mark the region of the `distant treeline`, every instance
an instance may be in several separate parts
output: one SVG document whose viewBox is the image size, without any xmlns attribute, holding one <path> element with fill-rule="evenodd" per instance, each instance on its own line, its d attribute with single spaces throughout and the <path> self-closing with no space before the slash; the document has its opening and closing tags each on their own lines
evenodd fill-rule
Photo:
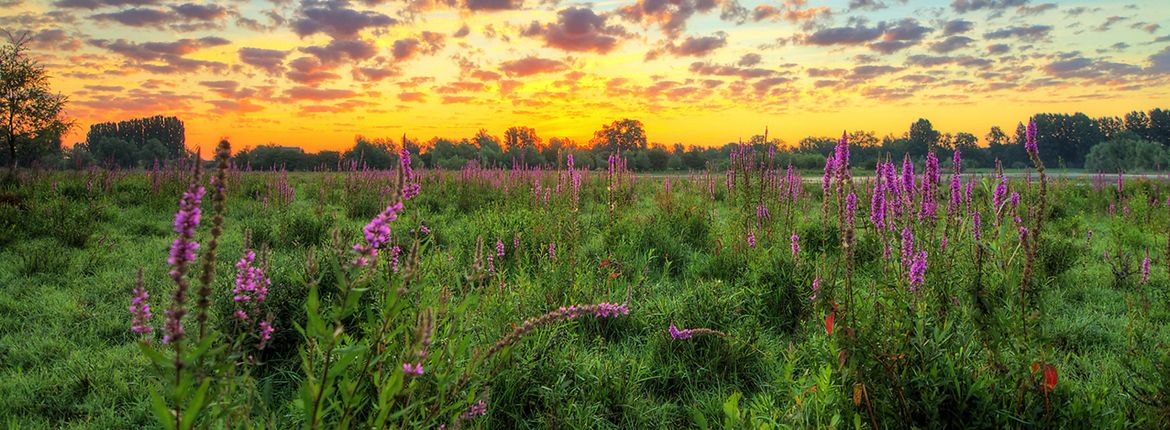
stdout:
<svg viewBox="0 0 1170 430">
<path fill-rule="evenodd" d="M 545 140 L 532 127 L 511 127 L 500 137 L 481 130 L 472 138 L 454 139 L 436 137 L 429 140 L 356 137 L 354 145 L 347 150 L 306 153 L 298 147 L 264 145 L 243 149 L 234 156 L 236 165 L 257 170 L 328 170 L 358 168 L 393 169 L 403 143 L 419 164 L 433 168 L 460 169 L 472 160 L 483 167 L 540 166 L 562 166 L 570 153 L 579 168 L 604 169 L 610 154 L 620 151 L 632 169 L 643 171 L 680 171 L 724 168 L 736 141 L 717 147 L 693 145 L 648 143 L 642 122 L 625 118 L 602 127 L 587 143 L 556 137 Z M 1037 114 L 1031 118 L 1037 122 L 1040 152 L 1047 166 L 1058 168 L 1081 168 L 1107 171 L 1160 169 L 1170 164 L 1170 110 L 1134 111 L 1119 117 L 1092 118 L 1084 114 Z M 1011 133 L 995 126 L 982 136 L 966 132 L 946 133 L 936 130 L 928 119 L 918 119 L 905 132 L 881 137 L 870 131 L 848 131 L 853 166 L 871 169 L 879 159 L 909 156 L 918 162 L 932 149 L 940 159 L 948 159 L 956 148 L 962 151 L 965 167 L 993 167 L 997 159 L 1010 169 L 1031 166 L 1023 147 L 1025 124 L 1021 121 Z M 21 156 L 48 165 L 77 168 L 93 165 L 148 168 L 156 161 L 164 162 L 186 155 L 183 123 L 178 118 L 159 116 L 112 123 L 94 124 L 83 142 L 63 151 L 60 145 L 48 145 L 48 153 Z M 805 138 L 793 144 L 759 134 L 745 141 L 761 152 L 775 151 L 777 163 L 803 169 L 820 169 L 840 136 Z"/>
<path fill-rule="evenodd" d="M 289 147 L 261 146 L 239 152 L 236 163 L 257 169 L 330 170 L 352 166 L 385 169 L 395 166 L 400 143 L 404 143 L 418 161 L 431 168 L 459 169 L 472 160 L 482 166 L 510 167 L 514 163 L 527 165 L 563 166 L 568 154 L 573 154 L 575 166 L 591 169 L 606 169 L 608 155 L 620 150 L 632 169 L 644 171 L 679 171 L 724 168 L 737 141 L 719 147 L 647 144 L 641 122 L 633 120 L 624 120 L 605 126 L 586 145 L 556 137 L 544 141 L 529 127 L 512 127 L 500 138 L 481 130 L 473 137 L 457 140 L 437 137 L 425 142 L 404 138 L 398 140 L 357 138 L 353 147 L 345 151 L 324 151 L 311 155 Z M 1032 118 L 1037 124 L 1041 157 L 1048 166 L 1060 168 L 1085 168 L 1093 170 L 1149 170 L 1165 167 L 1170 161 L 1170 110 L 1154 109 L 1147 112 L 1135 111 L 1120 117 L 1092 118 L 1084 114 L 1037 114 Z M 1022 121 L 1011 134 L 995 126 L 981 138 L 968 132 L 944 133 L 936 130 L 928 119 L 918 119 L 903 134 L 880 137 L 869 131 L 848 131 L 852 163 L 860 168 L 873 168 L 878 160 L 887 157 L 900 159 L 906 154 L 919 163 L 931 149 L 941 159 L 950 158 L 956 148 L 960 150 L 966 167 L 994 167 L 997 158 L 1007 168 L 1020 168 L 1032 165 L 1023 148 L 1025 125 Z M 832 153 L 839 137 L 807 137 L 793 145 L 760 134 L 745 141 L 761 153 L 775 148 L 777 163 L 803 169 L 822 169 L 826 155 Z"/>
</svg>

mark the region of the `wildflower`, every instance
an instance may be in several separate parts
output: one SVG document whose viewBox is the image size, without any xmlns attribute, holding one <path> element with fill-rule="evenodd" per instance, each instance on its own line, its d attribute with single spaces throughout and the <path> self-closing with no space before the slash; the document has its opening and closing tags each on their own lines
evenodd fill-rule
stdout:
<svg viewBox="0 0 1170 430">
<path fill-rule="evenodd" d="M 131 331 L 141 334 L 151 333 L 154 329 L 149 325 L 152 315 L 148 301 L 150 295 L 143 287 L 139 286 L 133 290 L 133 297 L 129 308 L 132 318 Z"/>
<path fill-rule="evenodd" d="M 884 227 L 885 221 L 885 208 L 886 204 L 885 199 L 885 193 L 881 190 L 880 175 L 877 179 L 878 182 L 875 186 L 871 198 L 871 208 L 870 221 L 874 224 L 875 228 L 880 229 Z"/>
<path fill-rule="evenodd" d="M 799 242 L 800 238 L 796 232 L 793 232 L 791 239 L 791 251 L 794 258 L 798 255 L 800 250 L 800 246 Z"/>
<path fill-rule="evenodd" d="M 411 157 L 409 152 L 406 147 L 404 138 L 404 145 L 399 155 L 402 181 L 402 194 L 404 200 L 408 200 L 419 193 L 420 187 L 418 183 L 413 182 L 414 178 L 413 171 L 411 167 Z"/>
<path fill-rule="evenodd" d="M 1026 128 L 1026 135 L 1025 148 L 1027 153 L 1031 156 L 1036 156 L 1038 152 L 1037 135 L 1037 125 L 1034 119 L 1030 120 Z"/>
<path fill-rule="evenodd" d="M 205 187 L 194 185 L 182 195 L 179 211 L 175 215 L 174 230 L 180 236 L 173 241 L 168 259 L 168 265 L 177 266 L 194 261 L 196 257 L 195 251 L 199 249 L 199 244 L 192 240 L 201 219 L 201 201 L 205 193 Z M 173 269 L 170 276 L 175 276 L 175 270 Z"/>
<path fill-rule="evenodd" d="M 353 249 L 358 253 L 358 257 L 352 262 L 356 266 L 367 266 L 377 254 L 378 250 L 390 240 L 390 232 L 389 223 L 398 218 L 398 213 L 403 210 L 402 202 L 395 202 L 373 218 L 363 229 L 366 243 L 353 245 Z"/>
<path fill-rule="evenodd" d="M 498 258 L 502 258 L 505 256 L 505 252 L 504 243 L 500 240 L 498 238 L 496 245 L 496 257 Z"/>
<path fill-rule="evenodd" d="M 271 339 L 271 336 L 275 329 L 269 321 L 263 321 L 259 323 L 259 334 L 260 338 L 259 349 L 264 349 L 267 344 Z"/>
<path fill-rule="evenodd" d="M 915 181 L 914 168 L 908 153 L 904 157 L 902 173 L 902 187 L 903 193 L 908 194 L 913 193 Z"/>
<path fill-rule="evenodd" d="M 917 292 L 920 286 L 924 283 L 925 277 L 925 272 L 927 268 L 927 255 L 926 251 L 919 251 L 914 257 L 909 269 L 908 275 L 908 280 L 911 288 L 911 292 Z"/>
<path fill-rule="evenodd" d="M 1009 199 L 1010 204 L 1013 209 L 1017 208 L 1019 206 L 1020 200 L 1020 196 L 1018 192 L 1013 191 L 1010 196 Z"/>
<path fill-rule="evenodd" d="M 908 266 L 910 263 L 913 256 L 914 234 L 908 227 L 904 227 L 901 233 L 901 258 L 902 264 Z"/>
<path fill-rule="evenodd" d="M 265 300 L 267 292 L 267 287 L 271 285 L 270 281 L 266 276 L 262 268 L 253 266 L 255 256 L 255 252 L 249 249 L 245 251 L 244 256 L 236 263 L 237 273 L 235 284 L 233 300 L 238 303 L 257 302 L 261 302 Z"/>
<path fill-rule="evenodd" d="M 749 231 L 747 235 L 747 242 L 749 247 L 754 248 L 756 245 L 756 238 L 753 231 Z"/>
<path fill-rule="evenodd" d="M 857 197 L 855 193 L 851 192 L 846 196 L 846 222 L 851 229 L 854 225 L 854 221 L 857 203 Z"/>
<path fill-rule="evenodd" d="M 829 155 L 826 159 L 826 163 L 824 169 L 824 174 L 822 180 L 822 188 L 823 192 L 827 194 L 829 190 L 830 186 L 830 180 L 835 164 L 833 155 Z"/>
<path fill-rule="evenodd" d="M 981 219 L 980 212 L 976 211 L 972 216 L 973 230 L 973 236 L 976 241 L 981 241 Z"/>
<path fill-rule="evenodd" d="M 486 415 L 487 402 L 480 400 L 473 405 L 469 409 L 464 415 L 464 419 L 468 419 Z"/>
<path fill-rule="evenodd" d="M 402 251 L 400 247 L 397 245 L 391 248 L 390 260 L 392 273 L 398 273 L 399 263 L 399 258 Z"/>
<path fill-rule="evenodd" d="M 812 285 L 812 290 L 813 294 L 810 298 L 810 302 L 815 302 L 818 296 L 818 292 L 821 281 L 821 278 L 818 276 L 813 279 Z"/>
<path fill-rule="evenodd" d="M 994 190 L 993 195 L 993 203 L 997 211 L 1004 202 L 1004 197 L 1006 196 L 1007 192 L 1006 178 L 1002 175 L 1000 175 L 999 180 Z"/>
<path fill-rule="evenodd" d="M 424 374 L 424 370 L 421 363 L 403 363 L 403 371 L 406 375 L 413 376 L 420 376 Z"/>
<path fill-rule="evenodd" d="M 668 329 L 670 335 L 672 339 L 679 340 L 691 338 L 693 334 L 691 330 L 687 329 L 679 330 L 673 322 Z"/>
<path fill-rule="evenodd" d="M 766 205 L 761 203 L 757 207 L 757 222 L 760 223 L 770 218 L 770 213 Z"/>
<path fill-rule="evenodd" d="M 1147 248 L 1141 267 L 1141 271 L 1142 275 L 1141 284 L 1144 285 L 1148 283 L 1150 275 L 1150 259 L 1148 250 Z"/>
<path fill-rule="evenodd" d="M 924 191 L 928 191 L 939 183 L 939 162 L 933 151 L 929 151 L 926 157 L 925 176 L 923 179 L 924 186 L 923 184 Z"/>
<path fill-rule="evenodd" d="M 419 231 L 423 234 L 428 234 L 430 233 L 430 229 L 426 226 L 422 224 L 420 224 L 420 226 Z"/>
<path fill-rule="evenodd" d="M 836 169 L 840 174 L 842 178 L 849 167 L 849 161 L 850 155 L 847 134 L 843 131 L 842 137 L 838 141 L 835 151 L 834 160 L 836 165 Z"/>
<path fill-rule="evenodd" d="M 550 242 L 549 245 L 548 251 L 549 257 L 551 260 L 555 260 L 555 242 Z"/>
</svg>

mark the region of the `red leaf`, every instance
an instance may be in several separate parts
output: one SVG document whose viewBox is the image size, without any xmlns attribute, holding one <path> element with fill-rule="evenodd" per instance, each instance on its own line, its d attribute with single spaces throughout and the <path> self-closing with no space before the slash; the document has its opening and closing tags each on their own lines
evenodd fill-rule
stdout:
<svg viewBox="0 0 1170 430">
<path fill-rule="evenodd" d="M 825 324 L 827 332 L 831 337 L 833 333 L 834 322 L 835 318 L 835 312 L 830 312 L 827 316 L 825 320 Z"/>
<path fill-rule="evenodd" d="M 612 279 L 616 278 L 622 274 L 620 272 L 616 272 L 614 273 L 613 273 L 609 276 L 611 280 Z"/>
<path fill-rule="evenodd" d="M 1058 383 L 1058 377 L 1057 370 L 1054 365 L 1048 364 L 1044 364 L 1044 380 L 1043 384 L 1044 388 L 1048 391 L 1052 391 Z"/>
<path fill-rule="evenodd" d="M 1040 363 L 1032 363 L 1031 366 L 1032 372 L 1035 373 L 1039 371 L 1040 369 Z"/>
<path fill-rule="evenodd" d="M 609 260 L 605 260 L 599 264 L 599 267 L 604 267 L 610 264 L 610 262 Z"/>
</svg>

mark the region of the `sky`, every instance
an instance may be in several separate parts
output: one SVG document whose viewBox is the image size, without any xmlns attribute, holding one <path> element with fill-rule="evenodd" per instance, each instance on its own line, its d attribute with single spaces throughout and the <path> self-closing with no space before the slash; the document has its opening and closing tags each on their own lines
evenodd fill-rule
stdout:
<svg viewBox="0 0 1170 430">
<path fill-rule="evenodd" d="M 272 1 L 138 0 L 0 0 L 0 29 L 33 34 L 31 52 L 49 71 L 53 89 L 69 97 L 67 113 L 79 126 L 66 137 L 66 145 L 82 140 L 91 123 L 155 115 L 176 115 L 186 123 L 188 146 L 209 148 L 225 136 L 238 148 L 269 144 L 301 146 L 310 151 L 349 148 L 355 137 L 468 138 L 481 129 L 500 137 L 509 126 L 530 126 L 543 138 L 566 137 L 585 144 L 602 125 L 627 117 L 643 121 L 650 143 L 720 146 L 764 132 L 793 144 L 806 136 L 834 136 L 847 129 L 902 134 L 917 118 L 928 118 L 940 132 L 969 132 L 983 137 L 994 124 L 1010 130 L 1036 112 L 1084 112 L 1095 117 L 1170 106 L 1170 8 L 1164 0 L 1098 1 L 971 0 L 786 0 L 761 2 L 737 0 L 611 0 L 592 2 L 549 0 L 276 0 Z"/>
</svg>

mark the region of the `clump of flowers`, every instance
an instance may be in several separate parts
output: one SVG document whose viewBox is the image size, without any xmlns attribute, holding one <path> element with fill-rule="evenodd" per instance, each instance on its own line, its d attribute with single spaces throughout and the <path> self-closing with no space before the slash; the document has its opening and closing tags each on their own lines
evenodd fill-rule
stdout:
<svg viewBox="0 0 1170 430">
<path fill-rule="evenodd" d="M 694 336 L 707 334 L 725 337 L 725 333 L 715 330 L 707 328 L 700 328 L 680 329 L 672 322 L 667 330 L 673 340 L 683 340 L 691 338 Z"/>
<path fill-rule="evenodd" d="M 147 301 L 150 296 L 143 286 L 142 270 L 140 269 L 138 273 L 132 299 L 129 308 L 132 318 L 131 327 L 131 331 L 141 334 L 147 334 L 153 331 L 150 322 L 153 316 L 151 312 L 149 303 Z"/>
<path fill-rule="evenodd" d="M 351 264 L 361 267 L 369 265 L 377 255 L 379 249 L 389 241 L 391 233 L 389 223 L 398 218 L 398 213 L 403 210 L 403 206 L 402 202 L 395 202 L 386 208 L 372 219 L 363 229 L 366 243 L 353 245 L 353 249 L 357 252 L 358 256 Z"/>
</svg>

